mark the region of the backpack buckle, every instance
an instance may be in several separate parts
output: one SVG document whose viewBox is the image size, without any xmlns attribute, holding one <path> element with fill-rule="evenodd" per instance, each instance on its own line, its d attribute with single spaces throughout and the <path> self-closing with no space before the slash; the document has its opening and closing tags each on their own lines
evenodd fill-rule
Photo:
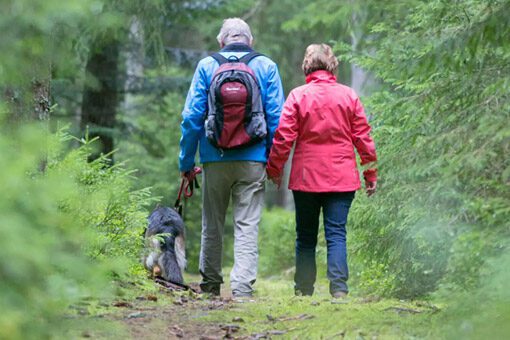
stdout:
<svg viewBox="0 0 510 340">
<path fill-rule="evenodd" d="M 239 62 L 240 60 L 237 56 L 233 55 L 232 55 L 227 58 L 228 62 Z"/>
</svg>

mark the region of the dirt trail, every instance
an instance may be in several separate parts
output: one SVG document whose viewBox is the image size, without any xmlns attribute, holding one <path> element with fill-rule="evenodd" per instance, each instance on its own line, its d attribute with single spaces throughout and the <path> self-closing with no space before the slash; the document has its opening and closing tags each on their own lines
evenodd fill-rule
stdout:
<svg viewBox="0 0 510 340">
<path fill-rule="evenodd" d="M 288 339 L 316 338 L 333 339 L 372 339 L 425 338 L 430 337 L 431 322 L 441 317 L 441 309 L 427 301 L 409 301 L 371 297 L 352 296 L 344 300 L 331 300 L 326 283 L 318 285 L 317 293 L 312 297 L 297 297 L 292 294 L 291 285 L 286 281 L 259 280 L 255 302 L 246 302 L 233 301 L 229 294 L 230 290 L 226 287 L 222 290 L 223 296 L 213 299 L 188 291 L 172 291 L 153 282 L 123 285 L 124 295 L 113 301 L 100 303 L 87 314 L 82 309 L 78 314 L 97 323 L 98 327 L 88 324 L 85 331 L 76 330 L 76 334 L 86 338 L 117 339 L 197 339 L 201 340 L 224 339 L 264 339 L 281 337 Z"/>
<path fill-rule="evenodd" d="M 228 324 L 222 324 L 204 321 L 199 319 L 207 316 L 212 311 L 225 310 L 234 308 L 239 305 L 233 301 L 226 289 L 220 298 L 209 299 L 201 295 L 188 291 L 172 291 L 161 286 L 159 295 L 150 294 L 139 296 L 131 301 L 125 300 L 116 302 L 119 312 L 108 316 L 108 319 L 123 323 L 133 339 L 198 339 L 207 340 L 229 338 L 234 338 L 234 334 L 239 328 L 234 321 Z"/>
</svg>

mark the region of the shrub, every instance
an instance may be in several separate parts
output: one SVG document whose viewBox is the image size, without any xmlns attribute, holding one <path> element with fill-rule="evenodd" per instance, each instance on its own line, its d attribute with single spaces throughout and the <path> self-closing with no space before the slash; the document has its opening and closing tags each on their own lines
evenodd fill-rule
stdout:
<svg viewBox="0 0 510 340">
<path fill-rule="evenodd" d="M 145 224 L 143 206 L 149 201 L 147 191 L 130 192 L 131 181 L 128 172 L 120 167 L 109 169 L 98 163 L 87 163 L 87 146 L 66 153 L 63 141 L 70 138 L 64 134 L 48 135 L 33 126 L 27 125 L 19 129 L 2 128 L 0 136 L 0 162 L 3 166 L 0 184 L 2 191 L 0 198 L 0 280 L 0 338 L 19 339 L 34 339 L 56 337 L 65 331 L 63 315 L 70 304 L 88 296 L 106 296 L 110 294 L 109 283 L 112 272 L 123 273 L 126 269 L 127 258 L 134 259 L 139 247 L 139 233 Z M 44 173 L 37 169 L 47 163 Z M 108 261 L 97 261 L 107 255 Z"/>
<path fill-rule="evenodd" d="M 294 266 L 295 250 L 295 237 L 296 239 L 294 212 L 290 212 L 279 208 L 272 208 L 274 209 L 264 211 L 259 228 L 259 272 L 261 276 L 281 275 L 287 270 Z"/>
<path fill-rule="evenodd" d="M 394 11 L 388 10 L 378 24 L 372 27 L 371 39 L 367 39 L 369 53 L 349 60 L 370 71 L 381 80 L 381 90 L 364 100 L 367 111 L 373 115 L 374 134 L 378 149 L 380 177 L 378 194 L 372 200 L 360 200 L 359 205 L 353 209 L 352 224 L 356 238 L 355 252 L 369 268 L 385 268 L 388 272 L 384 279 L 393 280 L 391 294 L 403 297 L 414 297 L 433 292 L 441 284 L 462 289 L 470 289 L 478 285 L 486 262 L 504 251 L 509 237 L 508 221 L 510 217 L 509 157 L 505 157 L 510 150 L 508 121 L 509 115 L 509 53 L 504 52 L 508 42 L 503 38 L 510 28 L 501 25 L 509 8 L 508 2 L 489 2 L 465 0 L 451 4 L 440 1 L 418 2 L 415 6 L 399 7 Z M 460 10 L 466 16 L 458 16 Z"/>
</svg>

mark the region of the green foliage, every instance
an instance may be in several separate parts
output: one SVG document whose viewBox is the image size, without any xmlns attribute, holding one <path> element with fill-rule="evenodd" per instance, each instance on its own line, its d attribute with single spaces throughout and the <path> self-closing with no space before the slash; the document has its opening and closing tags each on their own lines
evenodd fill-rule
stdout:
<svg viewBox="0 0 510 340">
<path fill-rule="evenodd" d="M 0 140 L 0 163 L 5 165 L 0 182 L 3 192 L 0 201 L 0 221 L 2 225 L 0 241 L 0 302 L 0 338 L 21 339 L 57 336 L 62 330 L 62 315 L 69 304 L 90 296 L 105 296 L 111 293 L 108 287 L 112 271 L 121 274 L 126 272 L 128 263 L 134 264 L 137 259 L 141 244 L 140 234 L 146 224 L 144 206 L 150 202 L 147 191 L 130 191 L 131 179 L 128 171 L 119 167 L 107 168 L 99 161 L 87 163 L 88 144 L 65 154 L 64 140 L 70 140 L 66 134 L 50 135 L 41 132 L 39 128 L 28 125 L 18 130 L 2 129 Z M 43 173 L 36 170 L 43 164 L 47 167 Z"/>
<path fill-rule="evenodd" d="M 114 166 L 107 166 L 108 160 L 102 157 L 92 162 L 87 162 L 87 158 L 90 153 L 93 142 L 82 140 L 83 146 L 66 153 L 62 150 L 60 154 L 56 153 L 53 158 L 48 159 L 47 174 L 58 176 L 66 176 L 72 179 L 77 185 L 77 194 L 76 199 L 69 199 L 60 203 L 61 209 L 69 213 L 73 213 L 75 217 L 82 221 L 84 225 L 91 227 L 96 231 L 94 241 L 85 247 L 89 255 L 95 258 L 129 258 L 133 260 L 137 260 L 141 244 L 141 236 L 146 224 L 147 213 L 145 208 L 153 202 L 150 192 L 147 188 L 132 190 L 132 171 L 126 170 L 121 163 Z M 87 201 L 83 201 L 83 197 L 87 197 Z"/>
<path fill-rule="evenodd" d="M 259 273 L 263 276 L 282 276 L 288 270 L 294 266 L 295 250 L 295 238 L 296 238 L 294 213 L 278 208 L 264 211 L 259 228 Z"/>
<path fill-rule="evenodd" d="M 450 307 L 443 316 L 441 324 L 448 338 L 455 339 L 459 338 L 472 339 L 481 339 L 486 338 L 499 339 L 503 339 L 507 337 L 510 331 L 510 294 L 508 290 L 508 282 L 510 279 L 510 274 L 508 270 L 510 263 L 510 252 L 506 251 L 503 255 L 496 259 L 492 259 L 484 262 L 483 275 L 477 288 L 467 292 L 456 292 L 452 298 L 450 289 L 449 291 L 442 290 L 441 293 L 446 294 L 446 298 L 454 301 Z"/>
<path fill-rule="evenodd" d="M 371 260 L 373 261 L 366 260 L 362 263 L 357 263 L 360 262 L 355 259 L 360 254 L 352 253 L 350 259 L 351 273 L 350 285 L 354 290 L 366 295 L 385 296 L 389 295 L 394 290 L 395 280 L 395 274 L 389 271 L 388 267 L 379 260 Z M 354 269 L 359 269 L 359 271 L 352 270 Z M 366 256 L 362 256 L 359 258 L 363 258 Z"/>
<path fill-rule="evenodd" d="M 27 127 L 15 133 L 8 133 L 2 130 L 0 160 L 4 166 L 1 184 L 3 191 L 0 201 L 1 242 L 0 292 L 1 296 L 0 337 L 16 339 L 48 337 L 58 329 L 62 312 L 68 303 L 97 291 L 105 282 L 107 267 L 95 264 L 86 257 L 81 249 L 82 245 L 87 244 L 93 237 L 90 229 L 74 217 L 74 213 L 63 213 L 58 204 L 71 199 L 81 199 L 72 180 L 65 176 L 45 175 L 36 174 L 36 170 L 46 151 L 44 142 L 49 138 L 33 127 Z"/>
<path fill-rule="evenodd" d="M 68 47 L 74 35 L 80 34 L 78 26 L 91 15 L 94 10 L 94 2 L 88 1 L 48 1 L 8 0 L 0 3 L 0 11 L 4 14 L 0 18 L 0 27 L 2 31 L 2 39 L 0 43 L 0 85 L 27 85 L 35 78 L 49 78 L 51 62 L 57 62 L 63 66 L 67 63 L 69 55 Z M 27 67 L 19 67 L 23 64 Z M 19 92 L 20 97 L 24 94 Z"/>
<path fill-rule="evenodd" d="M 500 26 L 510 8 L 509 1 L 459 1 L 453 5 L 440 1 L 431 1 L 409 9 L 406 19 L 397 23 L 386 21 L 374 26 L 373 53 L 351 59 L 373 72 L 387 85 L 385 90 L 371 97 L 367 105 L 369 112 L 374 112 L 375 137 L 379 150 L 381 179 L 379 197 L 373 200 L 365 200 L 353 211 L 352 220 L 358 234 L 358 253 L 369 261 L 379 261 L 395 275 L 395 293 L 405 296 L 419 295 L 434 290 L 439 282 L 454 283 L 467 289 L 477 284 L 481 269 L 489 257 L 495 256 L 505 248 L 509 236 L 510 192 L 503 173 L 509 166 L 508 156 L 510 133 L 507 122 L 509 117 L 509 63 L 508 42 L 501 37 L 509 32 L 508 25 Z"/>
</svg>

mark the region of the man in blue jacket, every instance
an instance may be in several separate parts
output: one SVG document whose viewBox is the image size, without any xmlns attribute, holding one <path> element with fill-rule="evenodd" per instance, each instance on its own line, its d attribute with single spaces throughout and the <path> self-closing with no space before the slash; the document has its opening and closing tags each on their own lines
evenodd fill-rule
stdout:
<svg viewBox="0 0 510 340">
<path fill-rule="evenodd" d="M 208 91 L 213 75 L 219 66 L 218 62 L 212 57 L 207 57 L 198 62 L 182 115 L 183 119 L 181 124 L 182 136 L 180 143 L 180 171 L 183 176 L 194 167 L 197 148 L 199 144 L 200 161 L 203 165 L 203 203 L 201 247 L 199 268 L 202 276 L 201 290 L 214 295 L 220 295 L 220 286 L 223 282 L 221 261 L 222 257 L 223 235 L 225 217 L 230 197 L 232 197 L 234 220 L 234 265 L 230 277 L 232 293 L 234 297 L 251 297 L 257 272 L 258 252 L 257 240 L 258 236 L 258 226 L 263 208 L 266 173 L 265 166 L 273 137 L 278 124 L 284 100 L 284 94 L 277 66 L 269 57 L 257 56 L 247 64 L 254 72 L 259 84 L 267 125 L 268 134 L 267 138 L 256 144 L 241 149 L 221 150 L 213 146 L 205 136 L 204 123 L 207 112 Z M 221 49 L 220 54 L 227 58 L 234 56 L 240 58 L 252 51 L 253 38 L 249 26 L 240 18 L 231 18 L 225 20 L 217 38 Z"/>
</svg>

